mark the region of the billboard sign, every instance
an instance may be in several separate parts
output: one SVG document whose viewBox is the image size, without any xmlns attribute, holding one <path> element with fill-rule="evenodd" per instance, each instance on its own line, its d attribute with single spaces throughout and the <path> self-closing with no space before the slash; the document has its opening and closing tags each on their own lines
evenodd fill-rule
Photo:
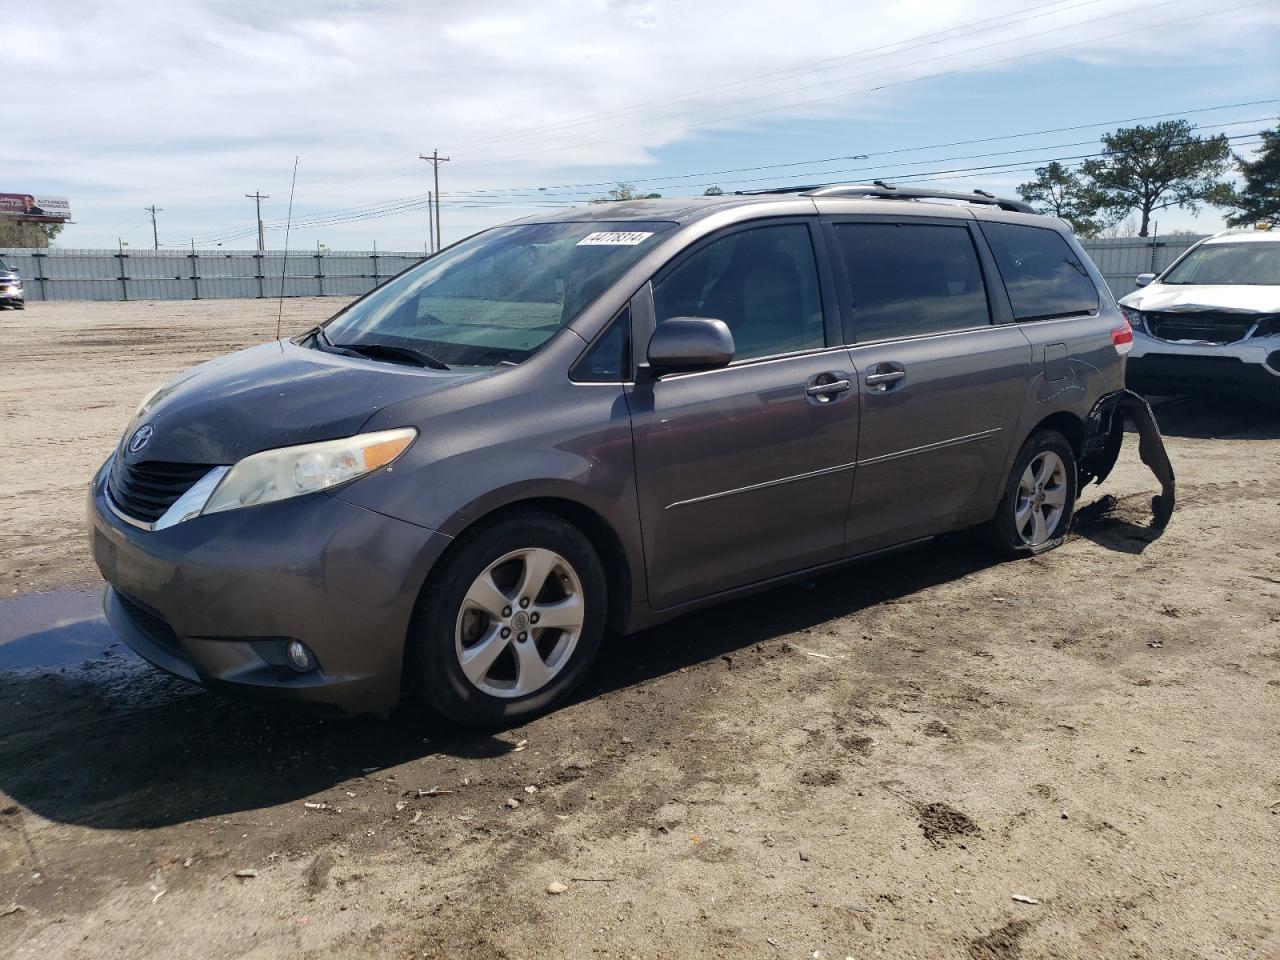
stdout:
<svg viewBox="0 0 1280 960">
<path fill-rule="evenodd" d="M 0 217 L 12 217 L 21 221 L 34 222 L 63 223 L 71 219 L 69 199 L 62 197 L 37 196 L 32 194 L 12 193 L 0 193 Z"/>
</svg>

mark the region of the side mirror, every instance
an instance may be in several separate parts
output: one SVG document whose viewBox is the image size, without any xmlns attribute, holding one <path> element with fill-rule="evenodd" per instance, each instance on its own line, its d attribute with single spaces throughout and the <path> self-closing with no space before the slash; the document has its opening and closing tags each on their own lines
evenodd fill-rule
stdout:
<svg viewBox="0 0 1280 960">
<path fill-rule="evenodd" d="M 1152 273 L 1144 273 L 1138 275 L 1135 279 L 1136 286 L 1140 288 L 1148 285 L 1155 280 L 1156 274 Z"/>
<path fill-rule="evenodd" d="M 648 364 L 655 375 L 670 372 L 712 369 L 726 366 L 733 360 L 736 350 L 733 336 L 726 324 L 718 319 L 699 317 L 676 317 L 658 324 L 650 339 L 647 355 Z"/>
</svg>

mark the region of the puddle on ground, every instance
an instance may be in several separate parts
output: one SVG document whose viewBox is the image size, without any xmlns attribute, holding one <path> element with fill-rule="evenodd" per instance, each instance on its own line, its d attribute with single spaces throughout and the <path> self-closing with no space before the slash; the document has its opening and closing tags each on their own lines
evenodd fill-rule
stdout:
<svg viewBox="0 0 1280 960">
<path fill-rule="evenodd" d="M 85 661 L 133 656 L 119 641 L 103 615 L 101 603 L 102 587 L 91 587 L 21 595 L 0 600 L 0 671 L 60 668 L 82 665 Z"/>
</svg>

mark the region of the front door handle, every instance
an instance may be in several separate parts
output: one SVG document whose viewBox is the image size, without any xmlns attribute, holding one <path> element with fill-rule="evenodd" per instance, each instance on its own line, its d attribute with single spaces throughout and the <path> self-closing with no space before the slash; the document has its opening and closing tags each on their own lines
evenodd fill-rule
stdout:
<svg viewBox="0 0 1280 960">
<path fill-rule="evenodd" d="M 890 362 L 883 362 L 875 365 L 865 378 L 865 383 L 877 391 L 882 392 L 888 390 L 895 383 L 906 377 L 906 372 L 902 365 Z"/>
<path fill-rule="evenodd" d="M 810 396 L 824 400 L 850 389 L 853 383 L 848 379 L 837 379 L 827 382 L 820 382 L 809 385 L 806 392 Z"/>
</svg>

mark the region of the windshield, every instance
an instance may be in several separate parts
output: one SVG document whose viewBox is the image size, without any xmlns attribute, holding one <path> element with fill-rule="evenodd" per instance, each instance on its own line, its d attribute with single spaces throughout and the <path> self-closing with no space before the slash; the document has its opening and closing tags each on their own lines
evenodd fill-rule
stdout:
<svg viewBox="0 0 1280 960">
<path fill-rule="evenodd" d="M 451 366 L 486 366 L 523 360 L 579 314 L 625 270 L 675 226 L 673 222 L 571 222 L 497 227 L 460 243 L 385 284 L 323 327 L 328 341 L 337 346 L 410 348 Z"/>
<path fill-rule="evenodd" d="M 1169 271 L 1159 282 L 1168 284 L 1238 285 L 1280 285 L 1280 243 L 1256 241 L 1252 242 L 1206 244 L 1195 249 Z"/>
<path fill-rule="evenodd" d="M 0 257 L 0 271 L 4 271 L 6 272 L 11 270 L 7 263 Z"/>
</svg>

